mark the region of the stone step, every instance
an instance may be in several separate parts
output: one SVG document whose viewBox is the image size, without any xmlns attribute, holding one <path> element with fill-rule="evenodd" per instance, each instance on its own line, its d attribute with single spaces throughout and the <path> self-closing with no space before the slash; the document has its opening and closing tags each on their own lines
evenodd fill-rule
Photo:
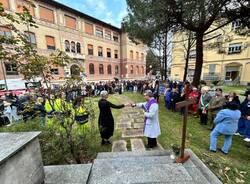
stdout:
<svg viewBox="0 0 250 184">
<path fill-rule="evenodd" d="M 136 157 L 153 156 L 170 156 L 171 152 L 172 151 L 164 150 L 153 150 L 151 151 L 142 151 L 144 152 L 139 151 L 135 151 L 119 152 L 106 152 L 98 153 L 97 158 L 98 159 L 113 158 L 117 158 L 122 157 L 120 158 L 131 157 Z"/>
<path fill-rule="evenodd" d="M 124 167 L 128 167 L 132 165 L 137 165 L 160 164 L 170 164 L 174 163 L 174 160 L 171 159 L 170 156 L 145 156 L 141 157 L 128 157 L 122 158 L 124 157 L 118 158 L 114 158 L 96 159 L 94 162 L 94 164 L 98 165 L 107 164 L 106 162 L 110 162 L 112 163 L 114 167 L 119 167 L 119 165 L 123 165 Z"/>
<path fill-rule="evenodd" d="M 127 142 L 124 140 L 117 140 L 119 141 L 114 141 L 112 144 L 112 152 L 118 152 L 127 151 Z"/>
<path fill-rule="evenodd" d="M 134 151 L 145 151 L 145 147 L 143 142 L 142 139 L 130 139 L 131 145 L 131 150 Z"/>
<path fill-rule="evenodd" d="M 178 184 L 190 182 L 188 183 L 194 183 L 192 178 L 181 164 L 143 164 L 139 165 L 135 164 L 123 165 L 116 165 L 111 162 L 106 162 L 102 164 L 95 164 L 94 162 L 92 169 L 89 180 L 88 184 L 108 184 L 106 183 L 113 184 L 139 184 L 137 183 L 145 184 L 160 183 L 164 184 L 169 183 L 174 183 Z"/>
<path fill-rule="evenodd" d="M 205 177 L 199 169 L 195 167 L 189 167 L 187 168 L 185 167 L 187 171 L 192 178 L 195 184 L 210 184 L 210 183 Z"/>
<path fill-rule="evenodd" d="M 128 129 L 132 128 L 131 123 L 132 122 L 124 122 L 122 123 L 117 123 L 116 125 L 116 129 L 119 129 L 117 130 L 122 129 L 123 130 L 124 129 Z"/>
<path fill-rule="evenodd" d="M 197 172 L 199 171 L 200 172 L 199 175 L 203 175 L 209 183 L 218 184 L 222 184 L 222 183 L 212 171 L 200 160 L 196 154 L 195 155 L 191 149 L 186 149 L 186 152 L 190 155 L 190 159 L 185 163 L 183 165 L 190 174 L 194 179 L 198 183 L 202 183 L 199 181 L 205 180 L 201 177 L 198 177 L 198 176 Z M 198 169 L 193 169 L 196 168 Z"/>
<path fill-rule="evenodd" d="M 158 147 L 150 148 L 145 149 L 147 150 L 164 150 L 164 149 L 160 143 L 158 141 L 157 146 Z"/>
<path fill-rule="evenodd" d="M 143 137 L 143 129 L 129 129 L 125 130 L 122 134 L 123 139 L 124 138 L 133 137 Z"/>
<path fill-rule="evenodd" d="M 144 123 L 143 122 L 141 123 L 135 123 L 133 124 L 133 128 L 138 129 L 143 129 L 144 127 Z"/>
<path fill-rule="evenodd" d="M 45 166 L 44 169 L 45 173 L 45 177 L 44 184 L 73 184 L 87 183 L 90 172 L 92 165 L 93 164 L 80 164 L 78 165 L 67 165 L 49 166 Z"/>
</svg>

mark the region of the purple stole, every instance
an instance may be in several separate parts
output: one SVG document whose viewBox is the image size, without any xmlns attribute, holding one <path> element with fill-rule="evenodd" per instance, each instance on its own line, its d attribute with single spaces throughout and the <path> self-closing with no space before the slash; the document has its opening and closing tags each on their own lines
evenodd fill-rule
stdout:
<svg viewBox="0 0 250 184">
<path fill-rule="evenodd" d="M 156 99 L 152 99 L 148 101 L 144 107 L 145 111 L 145 112 L 149 112 L 149 110 L 152 104 L 157 104 L 157 100 Z M 147 122 L 147 117 L 145 117 L 144 120 L 144 130 L 145 132 L 146 120 Z"/>
</svg>

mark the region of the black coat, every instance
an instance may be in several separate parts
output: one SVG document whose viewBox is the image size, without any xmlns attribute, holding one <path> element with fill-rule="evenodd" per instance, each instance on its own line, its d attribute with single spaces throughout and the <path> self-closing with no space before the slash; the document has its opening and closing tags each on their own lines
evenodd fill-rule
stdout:
<svg viewBox="0 0 250 184">
<path fill-rule="evenodd" d="M 99 100 L 98 104 L 100 112 L 98 121 L 100 133 L 102 138 L 107 139 L 108 139 L 113 135 L 114 129 L 114 119 L 112 115 L 111 108 L 114 108 L 119 109 L 124 107 L 124 105 L 115 105 L 108 101 L 104 99 L 100 99 L 102 100 Z"/>
</svg>

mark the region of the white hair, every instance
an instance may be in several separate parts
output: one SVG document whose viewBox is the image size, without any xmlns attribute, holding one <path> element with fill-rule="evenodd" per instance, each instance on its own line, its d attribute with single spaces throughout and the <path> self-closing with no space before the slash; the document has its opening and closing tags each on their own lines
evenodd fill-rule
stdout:
<svg viewBox="0 0 250 184">
<path fill-rule="evenodd" d="M 104 91 L 106 90 L 102 91 L 101 92 L 100 94 L 101 98 L 107 97 L 106 96 L 108 95 L 108 91 Z"/>
<path fill-rule="evenodd" d="M 146 90 L 144 93 L 144 95 L 146 95 L 150 97 L 153 97 L 154 96 L 151 90 Z"/>
</svg>

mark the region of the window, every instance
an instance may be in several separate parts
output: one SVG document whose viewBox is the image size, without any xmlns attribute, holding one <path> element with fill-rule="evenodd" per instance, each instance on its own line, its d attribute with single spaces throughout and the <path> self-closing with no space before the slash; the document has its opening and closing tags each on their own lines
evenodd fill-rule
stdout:
<svg viewBox="0 0 250 184">
<path fill-rule="evenodd" d="M 12 36 L 10 28 L 6 27 L 0 26 L 0 36 L 2 36 L 11 37 Z"/>
<path fill-rule="evenodd" d="M 76 49 L 75 42 L 72 41 L 71 44 L 71 52 L 74 53 L 76 52 Z"/>
<path fill-rule="evenodd" d="M 110 58 L 111 58 L 111 49 L 109 48 L 107 48 L 107 57 Z"/>
<path fill-rule="evenodd" d="M 29 10 L 30 15 L 34 17 L 34 8 L 31 3 L 25 0 L 16 0 L 16 5 L 18 14 L 19 13 L 23 13 L 24 9 L 24 7 L 27 8 L 28 12 Z"/>
<path fill-rule="evenodd" d="M 99 74 L 104 74 L 104 69 L 103 64 L 100 64 L 99 67 Z"/>
<path fill-rule="evenodd" d="M 93 55 L 93 45 L 88 44 L 88 55 Z"/>
<path fill-rule="evenodd" d="M 10 9 L 9 0 L 0 0 L 0 2 L 2 5 L 4 9 Z"/>
<path fill-rule="evenodd" d="M 117 64 L 115 67 L 115 73 L 116 75 L 119 74 L 119 66 Z"/>
<path fill-rule="evenodd" d="M 215 73 L 216 68 L 216 64 L 209 64 L 209 73 L 210 75 L 214 75 Z"/>
<path fill-rule="evenodd" d="M 240 20 L 236 20 L 232 22 L 232 26 L 231 30 L 233 30 L 233 31 L 239 28 L 239 26 L 240 28 L 242 24 L 241 24 Z"/>
<path fill-rule="evenodd" d="M 107 30 L 105 30 L 105 38 L 109 40 L 111 40 L 111 31 Z"/>
<path fill-rule="evenodd" d="M 144 67 L 142 65 L 141 69 L 143 75 L 144 73 Z"/>
<path fill-rule="evenodd" d="M 231 54 L 240 53 L 242 48 L 242 44 L 241 43 L 237 43 L 235 44 L 229 44 L 229 47 L 228 54 Z"/>
<path fill-rule="evenodd" d="M 100 27 L 96 26 L 96 36 L 101 37 L 103 37 L 103 29 Z"/>
<path fill-rule="evenodd" d="M 117 60 L 118 58 L 118 50 L 115 50 L 114 52 L 114 56 Z"/>
<path fill-rule="evenodd" d="M 133 69 L 133 65 L 131 65 L 130 70 L 130 74 L 133 74 L 134 73 Z"/>
<path fill-rule="evenodd" d="M 116 42 L 120 41 L 119 40 L 118 33 L 114 33 L 113 31 L 113 40 Z"/>
<path fill-rule="evenodd" d="M 66 15 L 64 16 L 65 18 L 65 26 L 72 29 L 76 29 L 76 18 Z"/>
<path fill-rule="evenodd" d="M 94 64 L 92 63 L 90 63 L 89 66 L 89 74 L 95 74 Z"/>
<path fill-rule="evenodd" d="M 40 15 L 40 19 L 45 21 L 54 23 L 54 14 L 53 10 L 50 9 L 46 7 L 40 6 L 39 5 Z"/>
<path fill-rule="evenodd" d="M 190 50 L 189 54 L 189 58 L 192 59 L 196 58 L 196 50 Z"/>
<path fill-rule="evenodd" d="M 46 41 L 47 49 L 50 50 L 55 50 L 55 41 L 54 37 L 50 36 L 47 36 L 45 37 Z"/>
<path fill-rule="evenodd" d="M 111 76 L 112 72 L 112 68 L 111 65 L 108 65 L 107 70 L 109 75 L 110 74 Z"/>
<path fill-rule="evenodd" d="M 133 60 L 133 51 L 131 49 L 130 54 L 130 59 Z"/>
<path fill-rule="evenodd" d="M 59 71 L 58 68 L 54 68 L 50 70 L 51 72 L 51 74 L 55 75 L 59 75 Z"/>
<path fill-rule="evenodd" d="M 85 21 L 85 31 L 88 35 L 89 34 L 93 35 L 93 24 L 87 23 Z"/>
<path fill-rule="evenodd" d="M 187 72 L 187 76 L 191 78 L 195 77 L 194 76 L 194 74 L 195 70 L 193 69 L 188 69 Z"/>
<path fill-rule="evenodd" d="M 144 61 L 144 55 L 145 54 L 141 53 L 141 61 Z"/>
<path fill-rule="evenodd" d="M 70 52 L 70 42 L 67 40 L 65 40 L 65 50 L 66 52 Z"/>
<path fill-rule="evenodd" d="M 77 53 L 81 53 L 81 44 L 78 42 L 77 41 L 76 47 Z"/>
<path fill-rule="evenodd" d="M 136 52 L 136 60 L 139 61 L 139 52 Z"/>
<path fill-rule="evenodd" d="M 36 38 L 34 33 L 30 32 L 25 32 L 26 37 L 27 41 L 33 45 L 36 45 Z"/>
<path fill-rule="evenodd" d="M 139 66 L 136 66 L 136 74 L 137 74 L 141 73 L 139 71 Z"/>
<path fill-rule="evenodd" d="M 6 75 L 18 75 L 17 67 L 16 64 L 9 63 L 5 63 L 5 67 Z"/>
<path fill-rule="evenodd" d="M 103 48 L 102 47 L 98 47 L 98 56 L 103 57 Z"/>
</svg>

